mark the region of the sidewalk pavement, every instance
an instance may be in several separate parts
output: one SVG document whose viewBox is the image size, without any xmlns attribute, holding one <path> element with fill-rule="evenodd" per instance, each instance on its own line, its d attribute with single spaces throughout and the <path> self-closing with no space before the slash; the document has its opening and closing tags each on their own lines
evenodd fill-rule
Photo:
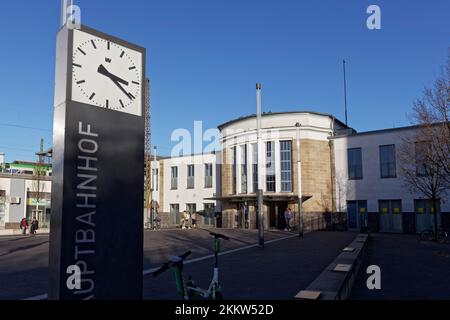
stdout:
<svg viewBox="0 0 450 320">
<path fill-rule="evenodd" d="M 419 235 L 391 234 L 372 234 L 368 244 L 365 257 L 359 274 L 356 280 L 350 299 L 390 299 L 450 299 L 450 279 L 449 275 L 450 267 L 450 244 L 440 244 L 432 242 L 425 242 L 419 241 Z M 368 276 L 366 270 L 369 265 L 378 265 L 381 270 L 381 290 L 368 290 L 366 283 Z"/>
</svg>

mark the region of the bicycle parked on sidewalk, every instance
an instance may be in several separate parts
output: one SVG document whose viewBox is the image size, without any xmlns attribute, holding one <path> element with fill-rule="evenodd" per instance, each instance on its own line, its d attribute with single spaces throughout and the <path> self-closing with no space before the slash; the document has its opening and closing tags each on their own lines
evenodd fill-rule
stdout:
<svg viewBox="0 0 450 320">
<path fill-rule="evenodd" d="M 191 254 L 190 250 L 179 256 L 173 256 L 169 261 L 165 263 L 157 270 L 153 272 L 153 276 L 155 277 L 169 269 L 173 269 L 178 295 L 184 300 L 190 300 L 195 296 L 202 298 L 216 300 L 222 300 L 223 298 L 221 285 L 219 281 L 219 269 L 218 258 L 221 248 L 221 239 L 229 240 L 229 237 L 218 233 L 210 232 L 210 233 L 214 238 L 214 252 L 215 262 L 213 270 L 213 276 L 208 289 L 203 289 L 196 285 L 194 280 L 189 275 L 186 283 L 183 272 L 184 260 Z"/>
<path fill-rule="evenodd" d="M 443 243 L 447 241 L 448 236 L 447 232 L 443 229 L 441 228 L 440 227 L 435 235 L 435 231 L 431 229 L 427 229 L 421 232 L 420 235 L 420 240 L 423 241 L 435 241 L 439 243 Z"/>
</svg>

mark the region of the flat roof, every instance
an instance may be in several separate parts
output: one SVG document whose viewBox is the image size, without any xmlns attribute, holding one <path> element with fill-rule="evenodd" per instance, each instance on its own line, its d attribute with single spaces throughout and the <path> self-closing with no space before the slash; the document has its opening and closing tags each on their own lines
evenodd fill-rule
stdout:
<svg viewBox="0 0 450 320">
<path fill-rule="evenodd" d="M 336 139 L 345 137 L 349 137 L 367 135 L 382 133 L 411 130 L 419 128 L 424 125 L 411 125 L 409 126 L 397 127 L 393 128 L 381 129 L 368 131 L 351 133 L 349 134 L 336 135 L 331 137 L 328 138 L 330 139 Z M 445 124 L 442 122 L 440 123 L 433 124 L 436 125 Z"/>
<path fill-rule="evenodd" d="M 343 126 L 347 128 L 351 128 L 334 116 L 330 114 L 317 112 L 313 111 L 309 111 L 305 110 L 306 111 L 295 111 L 273 112 L 264 112 L 262 113 L 262 117 L 274 115 L 293 114 L 301 113 L 308 114 L 312 114 L 316 115 L 325 116 L 333 119 Z M 218 126 L 219 130 L 221 130 L 225 127 L 232 124 L 240 121 L 249 119 L 257 117 L 256 116 L 256 114 L 250 114 L 252 115 L 243 116 L 226 122 L 219 125 Z"/>
</svg>

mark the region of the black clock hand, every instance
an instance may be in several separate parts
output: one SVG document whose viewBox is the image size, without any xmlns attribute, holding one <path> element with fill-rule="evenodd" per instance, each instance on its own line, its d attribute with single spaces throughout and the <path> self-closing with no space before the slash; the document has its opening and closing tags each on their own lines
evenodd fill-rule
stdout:
<svg viewBox="0 0 450 320">
<path fill-rule="evenodd" d="M 97 72 L 109 78 L 113 81 L 116 81 L 125 85 L 126 85 L 130 84 L 126 81 L 115 75 L 111 73 L 102 65 L 99 65 Z"/>
<path fill-rule="evenodd" d="M 131 100 L 132 100 L 130 95 L 129 94 L 122 86 L 118 81 L 114 80 L 111 77 L 111 79 L 115 85 L 119 87 L 124 94 Z"/>
</svg>

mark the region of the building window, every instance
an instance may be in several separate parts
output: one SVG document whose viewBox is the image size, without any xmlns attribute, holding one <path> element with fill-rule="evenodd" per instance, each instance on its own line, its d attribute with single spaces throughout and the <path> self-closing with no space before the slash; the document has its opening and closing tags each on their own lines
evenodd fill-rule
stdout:
<svg viewBox="0 0 450 320">
<path fill-rule="evenodd" d="M 6 208 L 5 202 L 6 204 L 6 191 L 4 190 L 0 190 L 0 226 L 4 226 L 5 222 Z"/>
<path fill-rule="evenodd" d="M 257 144 L 255 143 L 253 144 L 252 145 L 252 166 L 253 170 L 252 171 L 252 183 L 253 189 L 251 190 L 255 193 L 257 192 L 258 188 L 258 151 Z"/>
<path fill-rule="evenodd" d="M 385 145 L 379 147 L 380 159 L 380 170 L 381 178 L 395 178 L 396 176 L 396 162 L 395 149 L 395 145 Z"/>
<path fill-rule="evenodd" d="M 280 154 L 281 176 L 281 192 L 292 192 L 292 141 L 280 141 Z"/>
<path fill-rule="evenodd" d="M 156 191 L 158 191 L 159 179 L 159 169 L 152 169 L 153 183 L 153 189 Z"/>
<path fill-rule="evenodd" d="M 269 192 L 275 192 L 275 184 L 276 180 L 275 175 L 275 167 L 274 146 L 274 142 L 267 142 L 266 145 L 266 191 Z"/>
<path fill-rule="evenodd" d="M 210 188 L 212 187 L 213 169 L 213 165 L 212 163 L 208 163 L 206 164 L 205 165 L 205 180 L 204 185 L 205 183 L 205 188 Z"/>
<path fill-rule="evenodd" d="M 242 147 L 241 145 L 241 193 L 247 193 L 247 145 L 243 145 Z"/>
<path fill-rule="evenodd" d="M 236 194 L 236 185 L 237 169 L 236 160 L 237 162 L 236 155 L 236 146 L 232 148 L 232 194 Z"/>
<path fill-rule="evenodd" d="M 171 189 L 177 189 L 178 185 L 178 167 L 171 167 Z"/>
<path fill-rule="evenodd" d="M 427 176 L 428 174 L 426 159 L 427 152 L 429 152 L 427 142 L 426 142 L 420 141 L 422 142 L 416 142 L 415 145 L 415 151 L 416 171 L 416 175 L 419 176 Z"/>
<path fill-rule="evenodd" d="M 187 168 L 187 188 L 190 189 L 194 188 L 195 182 L 195 170 L 194 165 L 188 165 Z"/>
<path fill-rule="evenodd" d="M 361 179 L 363 178 L 362 165 L 362 152 L 361 148 L 351 148 L 353 149 L 348 149 L 348 171 L 349 179 L 353 180 L 357 179 Z"/>
<path fill-rule="evenodd" d="M 170 224 L 174 225 L 180 223 L 180 219 L 179 204 L 170 204 L 170 212 L 169 214 Z"/>
<path fill-rule="evenodd" d="M 214 203 L 205 203 L 204 206 L 204 224 L 207 225 L 214 225 L 215 206 Z"/>
</svg>

